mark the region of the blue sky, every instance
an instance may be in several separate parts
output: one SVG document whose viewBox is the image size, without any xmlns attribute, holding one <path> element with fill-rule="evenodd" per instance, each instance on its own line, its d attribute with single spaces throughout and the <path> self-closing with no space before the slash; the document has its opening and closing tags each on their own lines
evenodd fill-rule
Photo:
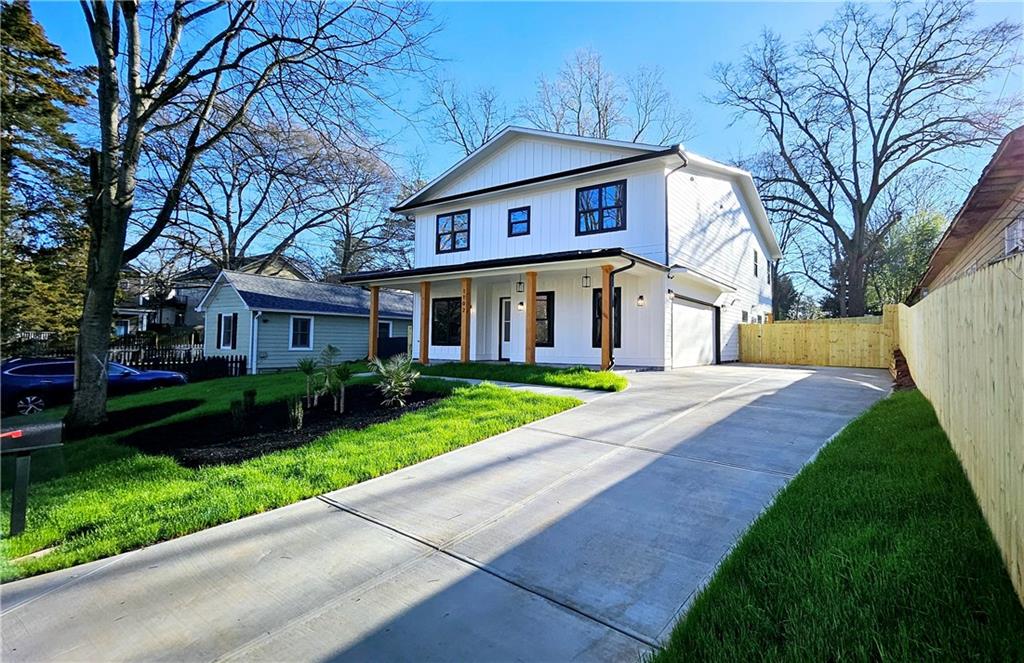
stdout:
<svg viewBox="0 0 1024 663">
<path fill-rule="evenodd" d="M 440 65 L 464 86 L 491 85 L 513 106 L 531 95 L 540 73 L 553 74 L 572 51 L 589 46 L 600 52 L 610 70 L 624 74 L 644 65 L 660 65 L 675 99 L 693 114 L 696 130 L 686 148 L 725 162 L 754 147 L 757 129 L 744 121 L 731 126 L 729 112 L 704 100 L 717 91 L 708 74 L 716 62 L 732 60 L 767 27 L 792 41 L 823 24 L 839 5 L 825 2 L 780 3 L 717 2 L 633 3 L 593 2 L 551 3 L 447 2 L 432 5 L 432 14 L 443 25 L 430 46 L 444 62 Z M 62 46 L 75 63 L 94 63 L 78 2 L 35 2 L 32 7 L 51 39 Z M 436 142 L 425 122 L 413 124 L 386 116 L 379 123 L 394 139 L 394 151 L 406 155 L 421 154 L 425 176 L 436 175 L 461 156 L 456 149 Z M 988 23 L 1004 18 L 1023 19 L 1022 3 L 978 3 L 978 21 Z M 970 187 L 991 152 L 986 150 L 971 156 L 961 186 Z M 423 104 L 418 82 L 405 87 L 403 105 L 411 110 Z M 1001 83 L 1007 91 L 1024 89 L 1024 76 L 1019 72 Z"/>
</svg>

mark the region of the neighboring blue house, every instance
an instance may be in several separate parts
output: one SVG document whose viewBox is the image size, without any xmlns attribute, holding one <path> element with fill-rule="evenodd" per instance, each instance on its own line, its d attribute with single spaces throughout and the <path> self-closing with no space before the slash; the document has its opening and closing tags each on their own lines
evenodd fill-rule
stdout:
<svg viewBox="0 0 1024 663">
<path fill-rule="evenodd" d="M 329 343 L 339 349 L 343 360 L 358 360 L 366 357 L 369 349 L 369 321 L 370 293 L 361 287 L 312 282 L 222 270 L 195 310 L 204 314 L 204 347 L 207 356 L 247 355 L 249 373 L 295 369 L 297 360 L 308 357 L 316 358 Z M 378 340 L 379 354 L 385 355 L 390 345 L 400 345 L 403 352 L 412 321 L 412 295 L 381 289 L 379 305 Z M 399 343 L 388 339 L 404 339 Z"/>
</svg>

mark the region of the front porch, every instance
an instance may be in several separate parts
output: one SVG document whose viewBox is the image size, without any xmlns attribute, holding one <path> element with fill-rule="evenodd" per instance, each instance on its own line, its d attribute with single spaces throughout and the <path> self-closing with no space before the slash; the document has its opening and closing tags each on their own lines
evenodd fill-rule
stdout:
<svg viewBox="0 0 1024 663">
<path fill-rule="evenodd" d="M 545 255 L 543 261 L 501 261 L 367 275 L 355 275 L 350 281 L 369 285 L 373 294 L 381 287 L 409 290 L 414 294 L 413 356 L 425 365 L 435 361 L 507 361 L 528 364 L 569 364 L 609 368 L 614 365 L 665 367 L 665 331 L 666 267 L 617 249 L 586 252 L 572 252 L 557 259 Z M 371 295 L 371 330 L 375 325 L 377 295 Z M 371 336 L 370 356 L 377 353 Z"/>
</svg>

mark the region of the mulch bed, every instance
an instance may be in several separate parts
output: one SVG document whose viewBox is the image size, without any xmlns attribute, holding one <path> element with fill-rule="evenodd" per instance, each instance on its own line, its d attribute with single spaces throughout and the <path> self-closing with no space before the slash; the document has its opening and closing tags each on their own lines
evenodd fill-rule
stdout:
<svg viewBox="0 0 1024 663">
<path fill-rule="evenodd" d="M 406 407 L 384 407 L 379 391 L 372 385 L 354 385 L 346 388 L 345 412 L 339 415 L 333 411 L 333 400 L 328 396 L 320 398 L 318 405 L 305 411 L 302 429 L 295 431 L 289 428 L 287 406 L 284 401 L 257 406 L 246 416 L 243 430 L 236 430 L 230 413 L 210 415 L 141 430 L 119 440 L 146 453 L 172 456 L 182 465 L 188 467 L 236 463 L 268 453 L 302 446 L 338 428 L 358 429 L 395 419 L 403 414 L 429 406 L 443 398 L 436 393 L 415 391 L 406 399 Z"/>
</svg>

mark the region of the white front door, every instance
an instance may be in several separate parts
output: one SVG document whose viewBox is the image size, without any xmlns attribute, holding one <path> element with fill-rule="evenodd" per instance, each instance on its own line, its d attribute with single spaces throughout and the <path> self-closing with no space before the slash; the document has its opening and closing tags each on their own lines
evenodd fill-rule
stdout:
<svg viewBox="0 0 1024 663">
<path fill-rule="evenodd" d="M 506 360 L 510 359 L 511 347 L 511 297 L 503 297 L 499 299 L 499 359 Z"/>
<path fill-rule="evenodd" d="M 672 328 L 673 368 L 711 364 L 715 362 L 714 308 L 709 306 L 676 298 L 673 303 Z"/>
</svg>

